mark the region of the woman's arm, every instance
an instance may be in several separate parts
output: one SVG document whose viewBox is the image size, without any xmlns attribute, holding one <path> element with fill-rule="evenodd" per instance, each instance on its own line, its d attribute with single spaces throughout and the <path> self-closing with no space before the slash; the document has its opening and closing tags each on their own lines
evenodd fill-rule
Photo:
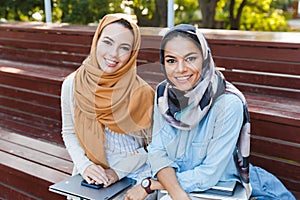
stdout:
<svg viewBox="0 0 300 200">
<path fill-rule="evenodd" d="M 171 167 L 166 167 L 162 169 L 156 174 L 160 183 L 168 192 L 172 198 L 174 200 L 186 200 L 190 199 L 190 198 L 187 193 L 183 190 L 178 181 L 176 175 L 175 170 Z"/>
<path fill-rule="evenodd" d="M 166 167 L 169 167 L 178 168 L 178 167 L 174 160 L 171 159 L 167 154 L 166 148 L 165 148 L 163 139 L 162 138 L 162 128 L 166 125 L 166 121 L 165 120 L 160 113 L 159 109 L 155 103 L 154 104 L 154 113 L 153 118 L 154 122 L 153 125 L 152 140 L 148 147 L 148 160 L 153 174 L 155 175 L 162 169 Z"/>
<path fill-rule="evenodd" d="M 153 114 L 154 120 L 153 128 L 152 141 L 148 148 L 148 160 L 152 170 L 153 174 L 157 176 L 158 180 L 151 179 L 151 185 L 150 190 L 159 190 L 166 189 L 170 193 L 172 197 L 180 199 L 189 199 L 187 195 L 181 187 L 177 179 L 174 169 L 178 167 L 174 160 L 170 159 L 167 154 L 164 144 L 164 142 L 161 137 L 162 132 L 160 132 L 162 128 L 166 123 L 159 111 L 157 106 L 154 102 L 154 116 Z"/>
<path fill-rule="evenodd" d="M 65 80 L 62 85 L 61 94 L 61 100 L 62 122 L 62 137 L 67 150 L 73 162 L 77 172 L 81 174 L 85 171 L 88 166 L 93 164 L 87 157 L 78 140 L 74 130 L 74 117 L 73 112 L 74 114 L 73 95 L 74 95 L 73 86 L 74 77 L 75 73 L 71 73 Z"/>
</svg>

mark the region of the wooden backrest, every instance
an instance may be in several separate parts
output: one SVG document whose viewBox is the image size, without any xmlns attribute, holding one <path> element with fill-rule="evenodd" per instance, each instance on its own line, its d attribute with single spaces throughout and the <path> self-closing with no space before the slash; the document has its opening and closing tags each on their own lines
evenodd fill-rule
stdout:
<svg viewBox="0 0 300 200">
<path fill-rule="evenodd" d="M 228 80 L 233 83 L 242 91 L 246 93 L 255 93 L 259 94 L 284 97 L 296 99 L 300 99 L 300 35 L 296 33 L 289 35 L 295 37 L 294 43 L 292 42 L 262 41 L 248 38 L 243 40 L 237 40 L 222 38 L 216 39 L 208 35 L 208 41 L 216 64 Z M 255 35 L 251 37 L 259 37 L 259 35 Z"/>
<path fill-rule="evenodd" d="M 89 52 L 94 29 L 91 29 L 87 26 L 82 26 L 82 28 L 72 29 L 64 28 L 53 26 L 40 25 L 36 26 L 32 25 L 28 26 L 25 24 L 12 24 L 0 24 L 0 59 L 22 62 L 26 63 L 39 64 L 60 67 L 70 67 L 76 69 L 82 62 Z"/>
<path fill-rule="evenodd" d="M 250 32 L 222 30 L 208 30 L 202 29 L 203 32 L 209 44 L 215 63 L 219 70 L 223 73 L 227 80 L 233 82 L 243 93 L 254 93 L 263 95 L 292 98 L 293 99 L 300 99 L 300 33 L 280 33 L 258 32 Z M 165 78 L 162 75 L 159 63 L 159 49 L 162 36 L 156 32 L 151 35 L 142 34 L 142 41 L 141 50 L 139 55 L 139 59 L 145 58 L 145 61 L 139 63 L 138 72 L 145 80 L 159 82 Z"/>
<path fill-rule="evenodd" d="M 300 33 L 268 33 L 214 30 L 206 30 L 202 30 L 208 41 L 213 56 L 217 66 L 224 74 L 227 79 L 235 84 L 238 88 L 247 93 L 257 93 L 267 95 L 272 95 L 300 99 Z M 32 24 L 28 25 L 15 23 L 4 23 L 0 25 L 0 59 L 39 64 L 76 69 L 86 57 L 89 52 L 92 38 L 96 27 L 92 26 L 56 25 Z M 142 27 L 142 42 L 138 60 L 138 73 L 154 86 L 159 82 L 164 79 L 161 72 L 159 62 L 159 48 L 162 35 L 157 34 L 165 29 L 153 28 L 144 31 Z"/>
</svg>

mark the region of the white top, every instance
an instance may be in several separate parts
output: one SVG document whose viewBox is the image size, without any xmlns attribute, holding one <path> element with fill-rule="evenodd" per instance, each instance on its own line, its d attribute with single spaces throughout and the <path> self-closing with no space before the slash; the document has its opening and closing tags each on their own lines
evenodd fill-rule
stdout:
<svg viewBox="0 0 300 200">
<path fill-rule="evenodd" d="M 108 164 L 114 169 L 120 179 L 126 176 L 134 179 L 140 182 L 145 177 L 150 176 L 150 167 L 146 164 L 147 158 L 147 153 L 144 148 L 144 142 L 142 138 L 133 137 L 131 134 L 119 134 L 112 131 L 105 127 L 106 136 L 105 149 Z M 62 85 L 61 98 L 62 120 L 62 135 L 66 148 L 72 159 L 74 164 L 73 174 L 79 173 L 82 175 L 86 168 L 94 162 L 89 160 L 79 142 L 74 130 L 74 106 L 73 102 L 74 90 L 74 77 L 75 73 L 74 72 L 65 79 Z"/>
</svg>

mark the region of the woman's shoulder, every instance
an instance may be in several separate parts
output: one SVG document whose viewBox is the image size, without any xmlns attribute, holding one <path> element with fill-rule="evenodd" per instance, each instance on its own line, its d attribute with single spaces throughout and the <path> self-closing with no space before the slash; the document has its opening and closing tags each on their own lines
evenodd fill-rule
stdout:
<svg viewBox="0 0 300 200">
<path fill-rule="evenodd" d="M 65 94 L 69 95 L 73 92 L 74 82 L 75 72 L 72 72 L 72 73 L 68 75 L 65 79 L 62 84 L 62 88 L 61 89 L 62 95 Z"/>
<path fill-rule="evenodd" d="M 75 74 L 75 72 L 73 72 L 67 76 L 64 80 L 62 85 L 63 89 L 65 87 L 71 87 L 69 86 L 73 85 Z"/>
<path fill-rule="evenodd" d="M 225 93 L 221 95 L 215 100 L 213 108 L 214 107 L 216 107 L 221 108 L 219 107 L 226 108 L 227 110 L 231 110 L 242 111 L 243 109 L 243 103 L 241 99 L 236 95 L 232 93 Z"/>
<path fill-rule="evenodd" d="M 216 99 L 216 104 L 217 102 L 221 103 L 228 102 L 242 104 L 242 102 L 240 98 L 235 94 L 228 92 L 225 93 L 221 95 Z"/>
</svg>

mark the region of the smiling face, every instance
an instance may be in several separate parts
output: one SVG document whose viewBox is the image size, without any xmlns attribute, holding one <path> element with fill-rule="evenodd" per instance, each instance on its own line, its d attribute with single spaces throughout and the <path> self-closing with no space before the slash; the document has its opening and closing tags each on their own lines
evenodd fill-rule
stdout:
<svg viewBox="0 0 300 200">
<path fill-rule="evenodd" d="M 195 44 L 192 40 L 185 37 L 180 36 L 176 36 L 168 41 L 165 46 L 164 51 L 164 63 L 167 77 L 174 85 L 178 89 L 182 91 L 187 91 L 194 87 L 200 78 L 202 71 L 202 67 L 203 59 L 202 54 L 199 48 Z"/>
<path fill-rule="evenodd" d="M 117 23 L 113 23 L 108 25 L 102 30 L 101 34 L 97 43 L 96 55 L 97 61 L 101 69 L 102 70 L 107 73 L 112 73 L 123 67 L 127 63 L 130 58 L 133 48 L 134 37 L 132 32 L 121 24 Z"/>
</svg>

